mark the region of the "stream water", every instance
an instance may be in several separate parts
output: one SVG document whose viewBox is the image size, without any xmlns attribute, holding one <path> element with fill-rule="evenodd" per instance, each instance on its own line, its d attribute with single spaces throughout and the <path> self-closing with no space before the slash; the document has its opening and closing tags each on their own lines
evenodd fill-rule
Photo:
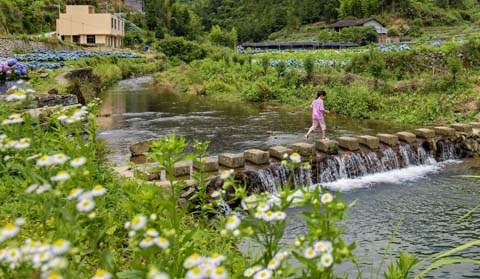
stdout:
<svg viewBox="0 0 480 279">
<path fill-rule="evenodd" d="M 459 220 L 460 217 L 480 203 L 480 181 L 460 176 L 480 173 L 480 160 L 460 161 L 432 162 L 360 177 L 329 182 L 328 187 L 337 193 L 341 191 L 346 204 L 356 199 L 357 205 L 349 211 L 349 218 L 343 222 L 346 227 L 345 238 L 348 242 L 356 242 L 358 246 L 354 253 L 361 261 L 360 267 L 363 271 L 363 278 L 374 278 L 388 243 L 397 224 L 401 223 L 391 248 L 394 255 L 399 251 L 415 252 L 420 258 L 453 248 L 469 241 L 480 239 L 480 208 L 467 218 Z M 174 132 L 188 139 L 210 140 L 209 151 L 213 154 L 228 151 L 239 151 L 249 148 L 265 149 L 272 145 L 289 144 L 303 140 L 303 136 L 310 124 L 310 115 L 307 109 L 295 112 L 273 105 L 256 105 L 239 102 L 228 102 L 191 95 L 171 94 L 149 87 L 150 78 L 121 81 L 116 87 L 104 94 L 101 112 L 104 116 L 98 119 L 101 129 L 98 138 L 104 141 L 110 153 L 108 158 L 118 164 L 125 164 L 129 156 L 128 145 L 145 139 L 164 136 Z M 355 120 L 331 114 L 326 116 L 329 136 L 369 134 L 380 132 L 395 132 L 411 128 L 384 122 Z M 440 268 L 429 273 L 427 278 L 480 278 L 480 267 L 469 264 L 458 264 Z M 301 214 L 303 208 L 292 208 L 286 213 L 291 217 L 287 229 L 287 237 L 282 241 L 289 243 L 306 229 L 303 222 L 294 217 Z M 480 247 L 474 247 L 454 255 L 480 260 Z M 338 271 L 354 278 L 358 271 L 352 263 L 345 263 L 338 267 Z"/>
</svg>

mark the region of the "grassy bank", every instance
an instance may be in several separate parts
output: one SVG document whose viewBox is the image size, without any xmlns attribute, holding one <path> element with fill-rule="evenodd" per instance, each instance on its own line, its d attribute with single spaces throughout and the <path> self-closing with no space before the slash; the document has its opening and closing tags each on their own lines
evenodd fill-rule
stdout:
<svg viewBox="0 0 480 279">
<path fill-rule="evenodd" d="M 455 44 L 438 47 L 424 46 L 396 52 L 382 52 L 378 49 L 369 49 L 334 51 L 330 50 L 314 52 L 290 53 L 286 52 L 249 55 L 245 54 L 224 54 L 170 68 L 154 77 L 157 84 L 175 91 L 209 95 L 225 98 L 232 98 L 255 102 L 273 101 L 304 109 L 308 107 L 317 90 L 324 89 L 328 92 L 325 105 L 334 112 L 353 117 L 379 119 L 415 124 L 461 122 L 473 120 L 478 112 L 480 94 L 478 85 L 479 73 L 476 64 L 470 62 L 480 58 L 475 49 L 476 41 L 471 49 L 466 46 Z"/>
</svg>

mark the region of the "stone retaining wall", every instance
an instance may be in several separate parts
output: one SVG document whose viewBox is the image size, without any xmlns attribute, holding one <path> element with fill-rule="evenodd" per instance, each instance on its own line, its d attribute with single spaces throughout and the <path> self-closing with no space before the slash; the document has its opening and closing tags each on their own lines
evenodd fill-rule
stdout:
<svg viewBox="0 0 480 279">
<path fill-rule="evenodd" d="M 63 45 L 58 43 L 53 43 L 36 41 L 19 39 L 9 38 L 0 38 L 0 54 L 11 54 L 15 50 L 22 50 L 26 52 L 31 52 L 35 50 L 74 50 L 75 48 L 71 46 L 67 45 Z"/>
</svg>

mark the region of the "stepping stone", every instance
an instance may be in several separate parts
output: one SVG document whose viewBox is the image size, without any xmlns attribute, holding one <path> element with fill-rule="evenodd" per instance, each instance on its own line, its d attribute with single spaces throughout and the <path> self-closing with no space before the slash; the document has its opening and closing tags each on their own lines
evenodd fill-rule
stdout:
<svg viewBox="0 0 480 279">
<path fill-rule="evenodd" d="M 472 134 L 472 126 L 468 124 L 453 124 L 450 126 L 456 130 L 456 131 L 468 134 Z"/>
<path fill-rule="evenodd" d="M 238 168 L 243 167 L 245 162 L 244 155 L 243 153 L 223 153 L 218 155 L 219 164 L 230 168 Z"/>
<path fill-rule="evenodd" d="M 379 133 L 376 135 L 379 139 L 379 141 L 389 146 L 393 147 L 398 145 L 398 138 L 397 136 L 392 134 Z"/>
<path fill-rule="evenodd" d="M 353 137 L 338 137 L 337 140 L 339 146 L 347 150 L 351 151 L 355 151 L 360 149 L 358 139 L 357 139 Z"/>
<path fill-rule="evenodd" d="M 282 146 L 274 146 L 269 148 L 269 152 L 270 156 L 276 158 L 280 160 L 283 160 L 284 158 L 284 154 L 291 155 L 292 151 L 293 153 L 292 149 Z"/>
<path fill-rule="evenodd" d="M 245 160 L 253 163 L 257 165 L 268 164 L 269 162 L 269 152 L 257 149 L 248 149 L 250 150 L 245 150 L 244 153 Z"/>
<path fill-rule="evenodd" d="M 338 142 L 333 140 L 317 140 L 316 143 L 316 149 L 322 152 L 329 154 L 337 154 L 338 152 Z"/>
<path fill-rule="evenodd" d="M 471 125 L 473 129 L 480 129 L 480 122 L 473 122 L 469 124 Z"/>
<path fill-rule="evenodd" d="M 202 158 L 202 160 L 204 163 L 204 171 L 207 172 L 211 172 L 218 171 L 219 165 L 218 158 L 215 156 L 209 156 L 211 157 L 206 157 Z M 199 170 L 200 170 L 200 162 L 198 159 L 193 161 L 193 168 Z"/>
<path fill-rule="evenodd" d="M 399 139 L 400 140 L 405 142 L 409 144 L 411 144 L 415 142 L 416 140 L 416 135 L 412 133 L 408 132 L 398 132 L 396 134 Z"/>
<path fill-rule="evenodd" d="M 430 129 L 422 128 L 418 128 L 420 129 L 416 129 L 413 131 L 416 136 L 419 137 L 427 139 L 433 139 L 435 136 L 435 131 L 434 131 Z"/>
<path fill-rule="evenodd" d="M 149 152 L 150 150 L 150 146 L 153 140 L 147 140 L 145 141 L 144 141 L 132 144 L 129 148 L 131 153 L 131 156 L 137 156 L 142 155 L 146 152 Z"/>
<path fill-rule="evenodd" d="M 375 150 L 379 148 L 379 138 L 374 136 L 366 135 L 362 135 L 364 136 L 358 136 L 357 138 L 360 144 L 362 144 L 373 150 Z"/>
<path fill-rule="evenodd" d="M 445 127 L 441 126 L 443 127 L 434 127 L 434 130 L 437 135 L 444 136 L 448 137 L 455 136 L 455 129 L 450 127 Z"/>
<path fill-rule="evenodd" d="M 181 161 L 174 164 L 174 176 L 176 177 L 181 176 L 185 176 L 190 175 L 192 163 L 192 161 L 188 160 L 186 161 Z"/>
<path fill-rule="evenodd" d="M 296 143 L 292 144 L 292 149 L 293 151 L 298 153 L 302 156 L 310 156 L 315 154 L 315 145 L 313 144 L 302 142 L 298 143 Z"/>
</svg>

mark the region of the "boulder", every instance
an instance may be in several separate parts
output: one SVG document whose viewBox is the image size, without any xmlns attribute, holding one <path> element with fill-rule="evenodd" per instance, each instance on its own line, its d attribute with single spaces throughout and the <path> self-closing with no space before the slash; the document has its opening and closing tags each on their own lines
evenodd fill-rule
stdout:
<svg viewBox="0 0 480 279">
<path fill-rule="evenodd" d="M 232 153 L 223 153 L 218 155 L 219 164 L 230 168 L 239 168 L 244 166 L 245 159 L 243 153 L 236 153 L 238 154 Z"/>
<path fill-rule="evenodd" d="M 325 153 L 333 155 L 338 153 L 338 142 L 333 140 L 329 140 L 323 139 L 325 140 L 317 140 L 316 142 L 316 146 L 317 150 L 318 150 Z"/>
<path fill-rule="evenodd" d="M 411 144 L 415 142 L 416 140 L 416 135 L 412 133 L 408 132 L 398 132 L 396 134 L 399 139 L 400 140 L 409 144 Z"/>
<path fill-rule="evenodd" d="M 180 161 L 174 164 L 174 167 L 173 174 L 175 177 L 184 176 L 189 176 L 191 172 L 192 162 L 193 161 L 187 160 L 185 161 Z"/>
<path fill-rule="evenodd" d="M 364 145 L 373 150 L 375 150 L 379 148 L 379 138 L 374 136 L 366 135 L 361 135 L 363 136 L 358 136 L 357 138 L 360 144 Z"/>
<path fill-rule="evenodd" d="M 132 144 L 129 148 L 131 153 L 132 158 L 134 156 L 136 156 L 142 155 L 146 152 L 149 152 L 150 150 L 150 146 L 152 142 L 152 140 L 147 140 L 145 141 L 144 141 Z"/>
<path fill-rule="evenodd" d="M 283 160 L 284 158 L 284 154 L 290 155 L 292 153 L 292 149 L 282 146 L 274 146 L 269 148 L 269 152 L 270 156 L 276 158 L 280 160 Z"/>
<path fill-rule="evenodd" d="M 434 130 L 436 135 L 450 137 L 455 136 L 455 129 L 450 127 L 434 127 Z"/>
<path fill-rule="evenodd" d="M 413 131 L 416 136 L 419 137 L 427 139 L 433 139 L 435 136 L 435 131 L 430 129 L 422 128 L 418 128 L 420 129 L 416 129 Z"/>
<path fill-rule="evenodd" d="M 393 147 L 398 145 L 398 138 L 397 136 L 392 134 L 379 133 L 376 135 L 379 139 L 379 141 L 389 146 Z"/>
<path fill-rule="evenodd" d="M 211 157 L 206 157 L 202 158 L 202 160 L 204 163 L 204 171 L 207 172 L 211 172 L 218 171 L 219 165 L 218 158 L 215 156 L 209 156 Z M 197 169 L 198 171 L 200 168 L 200 161 L 198 160 L 194 160 L 193 163 L 193 168 Z"/>
<path fill-rule="evenodd" d="M 310 156 L 315 154 L 315 145 L 313 144 L 302 142 L 298 143 L 296 143 L 292 144 L 292 150 L 298 153 L 302 156 Z"/>
<path fill-rule="evenodd" d="M 250 150 L 245 150 L 244 153 L 245 160 L 253 163 L 257 165 L 269 164 L 269 152 L 257 149 L 248 149 Z"/>
<path fill-rule="evenodd" d="M 343 148 L 350 151 L 355 151 L 360 149 L 358 139 L 357 139 L 353 137 L 348 137 L 344 136 L 346 137 L 341 137 L 337 138 L 338 145 L 342 148 Z"/>
<path fill-rule="evenodd" d="M 458 123 L 460 124 L 452 124 L 451 127 L 455 129 L 455 130 L 459 132 L 468 134 L 472 134 L 472 125 L 468 124 L 462 124 Z"/>
</svg>

